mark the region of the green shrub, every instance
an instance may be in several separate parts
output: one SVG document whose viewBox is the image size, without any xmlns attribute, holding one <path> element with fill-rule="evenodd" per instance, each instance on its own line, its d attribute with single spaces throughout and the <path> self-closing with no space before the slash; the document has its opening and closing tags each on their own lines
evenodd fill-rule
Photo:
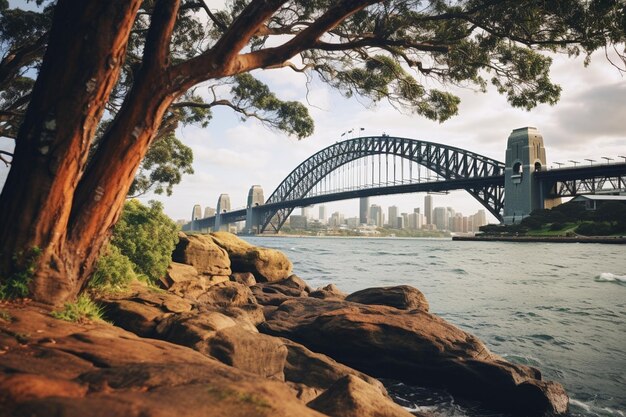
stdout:
<svg viewBox="0 0 626 417">
<path fill-rule="evenodd" d="M 108 244 L 104 254 L 98 259 L 94 273 L 89 283 L 90 288 L 96 288 L 114 290 L 121 290 L 128 286 L 129 283 L 138 278 L 133 268 L 133 263 L 125 256 L 121 252 L 119 248 L 113 245 Z"/>
<path fill-rule="evenodd" d="M 165 274 L 167 268 L 171 261 L 171 255 L 178 241 L 178 228 L 174 222 L 164 214 L 160 203 L 151 201 L 150 206 L 143 205 L 137 200 L 131 200 L 126 203 L 120 219 L 114 229 L 111 244 L 119 249 L 121 254 L 127 257 L 133 264 L 134 271 L 138 274 L 143 274 L 148 277 L 150 281 L 155 282 Z"/>
<path fill-rule="evenodd" d="M 85 294 L 80 294 L 74 303 L 65 303 L 64 308 L 58 311 L 54 311 L 50 314 L 55 318 L 72 322 L 82 322 L 94 320 L 98 321 L 102 321 L 102 309 Z"/>
<path fill-rule="evenodd" d="M 605 236 L 613 234 L 613 229 L 610 224 L 602 223 L 583 223 L 576 228 L 576 233 L 585 236 Z"/>
<path fill-rule="evenodd" d="M 29 294 L 29 285 L 35 271 L 36 263 L 41 254 L 41 249 L 37 247 L 33 247 L 28 251 L 15 254 L 12 259 L 14 265 L 20 265 L 17 272 L 14 273 L 0 283 L 0 299 L 26 298 Z"/>
<path fill-rule="evenodd" d="M 562 230 L 565 226 L 565 224 L 563 223 L 557 222 L 550 224 L 550 229 L 551 231 L 555 231 Z"/>
</svg>

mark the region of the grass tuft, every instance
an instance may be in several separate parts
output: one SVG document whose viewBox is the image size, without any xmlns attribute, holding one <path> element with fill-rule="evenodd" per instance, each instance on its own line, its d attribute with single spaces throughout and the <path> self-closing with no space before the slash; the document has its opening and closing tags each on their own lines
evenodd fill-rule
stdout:
<svg viewBox="0 0 626 417">
<path fill-rule="evenodd" d="M 54 311 L 50 314 L 55 318 L 71 322 L 104 321 L 102 308 L 94 302 L 85 294 L 81 294 L 76 300 L 75 302 L 67 303 L 64 306 L 63 310 Z"/>
</svg>

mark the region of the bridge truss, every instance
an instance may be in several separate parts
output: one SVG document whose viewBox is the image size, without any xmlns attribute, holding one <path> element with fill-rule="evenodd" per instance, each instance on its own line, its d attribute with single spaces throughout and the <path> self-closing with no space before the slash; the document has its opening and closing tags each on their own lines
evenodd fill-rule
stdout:
<svg viewBox="0 0 626 417">
<path fill-rule="evenodd" d="M 504 201 L 504 163 L 463 149 L 431 142 L 382 135 L 375 137 L 362 137 L 336 143 L 316 153 L 293 170 L 277 188 L 266 202 L 266 206 L 278 208 L 265 211 L 261 224 L 261 231 L 278 231 L 296 206 L 288 203 L 321 195 L 368 189 L 389 187 L 407 184 L 448 182 L 457 180 L 460 189 L 465 189 L 496 217 L 501 220 Z M 422 166 L 426 172 L 422 173 Z"/>
</svg>

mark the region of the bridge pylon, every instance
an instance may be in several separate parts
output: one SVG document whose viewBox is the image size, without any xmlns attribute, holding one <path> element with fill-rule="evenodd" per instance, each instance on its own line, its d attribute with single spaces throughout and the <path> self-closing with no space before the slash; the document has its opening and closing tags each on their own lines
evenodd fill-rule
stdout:
<svg viewBox="0 0 626 417">
<path fill-rule="evenodd" d="M 223 225 L 221 221 L 221 214 L 231 211 L 231 207 L 230 198 L 228 194 L 221 194 L 218 199 L 215 218 L 215 223 L 214 230 L 217 231 L 223 230 L 227 231 L 228 225 L 226 224 Z"/>
<path fill-rule="evenodd" d="M 260 185 L 253 185 L 250 189 L 248 195 L 246 209 L 245 233 L 250 234 L 255 234 L 259 233 L 262 219 L 261 212 L 257 207 L 263 205 L 265 201 L 263 190 Z"/>
<path fill-rule="evenodd" d="M 548 190 L 544 189 L 542 182 L 535 177 L 535 173 L 545 170 L 547 166 L 545 149 L 542 134 L 535 127 L 524 127 L 513 130 L 508 138 L 505 163 L 504 210 L 504 224 L 518 223 L 535 209 L 550 208 L 560 203 L 560 199 L 556 200 L 547 198 Z"/>
</svg>

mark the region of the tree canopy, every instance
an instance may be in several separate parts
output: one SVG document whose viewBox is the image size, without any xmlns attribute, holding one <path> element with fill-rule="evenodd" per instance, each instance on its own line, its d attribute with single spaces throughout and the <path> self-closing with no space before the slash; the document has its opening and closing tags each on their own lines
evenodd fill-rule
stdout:
<svg viewBox="0 0 626 417">
<path fill-rule="evenodd" d="M 227 106 L 245 118 L 254 117 L 271 127 L 302 138 L 313 133 L 313 123 L 303 103 L 280 100 L 258 77 L 258 72 L 286 67 L 323 81 L 347 97 L 357 96 L 374 103 L 384 100 L 399 108 L 441 122 L 457 114 L 459 99 L 449 87 L 460 86 L 484 91 L 491 85 L 514 106 L 530 109 L 540 103 L 556 103 L 561 89 L 549 79 L 550 58 L 541 52 L 588 56 L 600 48 L 615 48 L 623 69 L 626 7 L 620 0 L 461 0 L 311 0 L 232 0 L 215 10 L 201 0 L 60 0 L 49 3 L 39 0 L 40 12 L 16 11 L 1 0 L 0 133 L 17 141 L 9 175 L 0 197 L 0 274 L 8 277 L 25 267 L 19 255 L 34 247 L 42 249 L 30 288 L 35 298 L 54 303 L 72 296 L 85 285 L 98 253 L 118 217 L 128 191 L 140 192 L 152 184 L 167 192 L 179 173 L 189 167 L 189 153 L 174 136 L 177 126 L 188 123 L 209 124 L 214 106 Z M 132 183 L 139 169 L 138 183 Z"/>
</svg>

